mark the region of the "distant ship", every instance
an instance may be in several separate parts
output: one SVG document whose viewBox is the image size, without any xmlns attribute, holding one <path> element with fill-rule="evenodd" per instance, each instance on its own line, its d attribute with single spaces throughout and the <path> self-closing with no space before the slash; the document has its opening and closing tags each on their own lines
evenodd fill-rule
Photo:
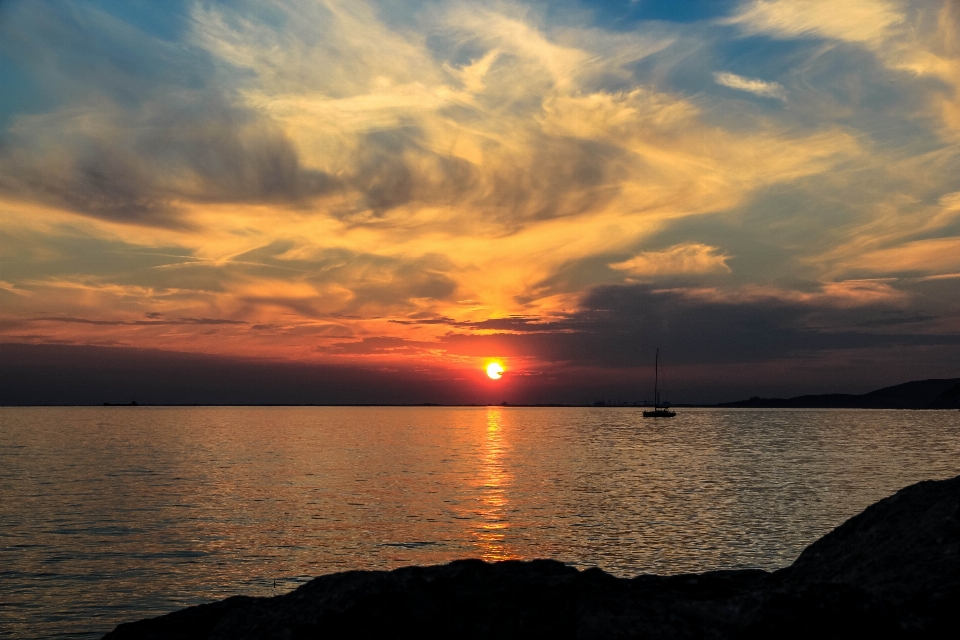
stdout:
<svg viewBox="0 0 960 640">
<path fill-rule="evenodd" d="M 659 353 L 659 349 L 656 349 L 655 358 L 655 382 L 654 405 L 654 409 L 651 411 L 643 411 L 643 418 L 668 418 L 676 416 L 676 412 L 672 411 L 665 407 L 660 409 L 659 404 L 658 377 L 659 362 L 658 364 Z"/>
</svg>

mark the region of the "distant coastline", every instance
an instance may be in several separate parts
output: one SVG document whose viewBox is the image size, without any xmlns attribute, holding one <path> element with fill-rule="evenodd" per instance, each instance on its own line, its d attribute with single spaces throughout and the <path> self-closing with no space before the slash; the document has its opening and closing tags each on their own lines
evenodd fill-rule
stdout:
<svg viewBox="0 0 960 640">
<path fill-rule="evenodd" d="M 753 397 L 741 400 L 711 404 L 675 403 L 669 406 L 684 408 L 760 408 L 783 409 L 876 409 L 943 410 L 960 409 L 960 378 L 912 381 L 860 394 L 828 394 L 804 395 L 787 398 L 771 398 Z M 566 403 L 497 403 L 449 404 L 430 402 L 408 403 L 143 403 L 133 400 L 129 402 L 93 401 L 87 404 L 3 404 L 8 407 L 23 406 L 69 407 L 74 406 L 133 407 L 486 407 L 490 406 L 544 408 L 640 408 L 649 407 L 651 403 L 639 402 L 618 402 L 598 401 L 582 404 Z"/>
<path fill-rule="evenodd" d="M 805 395 L 789 398 L 765 398 L 755 397 L 744 400 L 714 405 L 723 408 L 833 408 L 856 409 L 955 409 L 960 408 L 960 377 L 950 379 L 933 379 L 914 381 L 880 389 L 860 395 L 844 394 Z"/>
</svg>

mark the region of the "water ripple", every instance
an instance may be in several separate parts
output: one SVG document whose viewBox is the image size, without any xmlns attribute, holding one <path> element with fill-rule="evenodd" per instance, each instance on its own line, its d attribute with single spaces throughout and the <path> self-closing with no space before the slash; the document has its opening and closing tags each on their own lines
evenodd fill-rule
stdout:
<svg viewBox="0 0 960 640">
<path fill-rule="evenodd" d="M 264 596 L 289 591 L 317 574 L 350 569 L 380 569 L 474 557 L 490 559 L 549 557 L 626 576 L 751 567 L 771 569 L 789 564 L 806 545 L 876 500 L 911 482 L 960 474 L 960 414 L 952 412 L 864 411 L 683 410 L 672 421 L 646 421 L 628 409 L 425 408 L 2 408 L 0 416 L 0 637 L 97 637 L 118 623 L 238 593 Z"/>
</svg>

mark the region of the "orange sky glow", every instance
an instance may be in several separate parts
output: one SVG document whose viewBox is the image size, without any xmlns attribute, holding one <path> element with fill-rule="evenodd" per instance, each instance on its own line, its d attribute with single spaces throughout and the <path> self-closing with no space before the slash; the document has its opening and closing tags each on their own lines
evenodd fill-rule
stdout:
<svg viewBox="0 0 960 640">
<path fill-rule="evenodd" d="M 698 15 L 623 13 L 592 3 L 457 2 L 397 3 L 279 0 L 263 3 L 172 3 L 169 14 L 119 12 L 109 2 L 45 3 L 13 0 L 0 6 L 0 54 L 7 60 L 0 116 L 0 338 L 3 345 L 142 350 L 325 367 L 355 367 L 460 381 L 485 403 L 491 384 L 514 400 L 555 401 L 586 380 L 594 384 L 578 401 L 645 388 L 654 347 L 660 347 L 685 400 L 716 400 L 729 393 L 859 391 L 916 377 L 956 376 L 960 352 L 960 14 L 956 2 L 858 0 L 842 3 L 743 0 Z M 492 358 L 510 370 L 498 383 L 484 374 Z"/>
</svg>

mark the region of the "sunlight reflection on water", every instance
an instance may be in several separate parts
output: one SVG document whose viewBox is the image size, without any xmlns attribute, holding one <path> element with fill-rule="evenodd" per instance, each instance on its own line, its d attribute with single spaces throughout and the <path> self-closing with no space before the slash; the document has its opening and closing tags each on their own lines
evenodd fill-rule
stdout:
<svg viewBox="0 0 960 640">
<path fill-rule="evenodd" d="M 317 574 L 350 569 L 379 569 L 473 557 L 488 559 L 551 557 L 580 566 L 599 566 L 615 574 L 670 573 L 744 567 L 775 568 L 787 565 L 808 544 L 876 500 L 914 481 L 960 474 L 960 414 L 952 412 L 862 411 L 683 410 L 671 421 L 644 420 L 632 409 L 438 408 L 2 408 L 0 414 L 0 637 L 98 636 L 118 623 L 237 593 L 265 596 L 288 590 Z"/>
<path fill-rule="evenodd" d="M 510 487 L 511 478 L 506 472 L 501 461 L 505 446 L 502 425 L 502 409 L 491 407 L 486 410 L 486 421 L 487 425 L 484 443 L 484 454 L 480 478 L 481 482 L 479 499 L 480 507 L 478 514 L 480 522 L 475 532 L 479 543 L 479 556 L 486 561 L 497 561 L 518 558 L 516 554 L 507 550 L 504 543 L 509 522 L 507 493 Z"/>
</svg>

